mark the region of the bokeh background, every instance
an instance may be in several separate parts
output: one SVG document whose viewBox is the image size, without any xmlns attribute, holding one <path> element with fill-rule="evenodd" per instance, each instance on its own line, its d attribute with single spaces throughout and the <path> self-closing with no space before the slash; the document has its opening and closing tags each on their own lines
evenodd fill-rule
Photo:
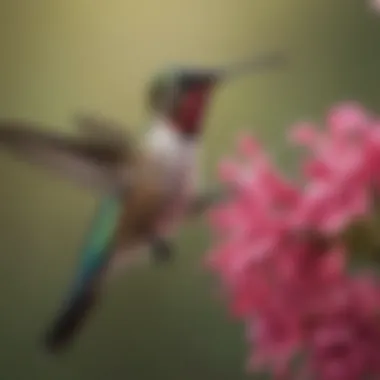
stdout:
<svg viewBox="0 0 380 380">
<path fill-rule="evenodd" d="M 278 49 L 288 52 L 289 64 L 284 69 L 250 76 L 221 87 L 213 100 L 205 122 L 207 127 L 202 154 L 205 184 L 214 181 L 216 161 L 231 149 L 237 130 L 250 129 L 266 144 L 285 170 L 292 171 L 294 154 L 285 142 L 286 128 L 300 119 L 320 120 L 327 108 L 337 101 L 355 99 L 380 112 L 380 16 L 371 13 L 365 0 L 125 0 L 1 0 L 0 8 L 0 117 L 16 117 L 41 122 L 41 127 L 74 132 L 72 117 L 78 111 L 96 112 L 114 118 L 139 131 L 148 120 L 144 97 L 149 79 L 159 69 L 171 63 L 221 64 L 245 58 L 252 53 Z M 105 379 L 234 380 L 251 378 L 244 373 L 246 349 L 243 328 L 229 320 L 223 304 L 215 296 L 210 276 L 201 265 L 209 243 L 205 221 L 183 228 L 177 241 L 178 255 L 174 263 L 165 268 L 137 267 L 111 285 L 101 307 L 70 350 L 60 357 L 50 357 L 42 350 L 41 337 L 55 313 L 70 280 L 76 261 L 77 251 L 97 201 L 94 196 L 37 168 L 19 162 L 6 153 L 0 153 L 0 380 L 101 380 Z"/>
</svg>

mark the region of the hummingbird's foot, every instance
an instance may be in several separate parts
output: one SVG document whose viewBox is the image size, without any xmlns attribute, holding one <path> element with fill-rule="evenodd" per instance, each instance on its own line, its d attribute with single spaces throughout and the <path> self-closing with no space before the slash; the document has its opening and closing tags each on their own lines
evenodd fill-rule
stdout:
<svg viewBox="0 0 380 380">
<path fill-rule="evenodd" d="M 208 194 L 204 194 L 204 195 L 197 198 L 194 203 L 194 209 L 195 213 L 202 213 L 206 211 L 216 200 L 216 195 L 212 193 Z"/>
<path fill-rule="evenodd" d="M 164 263 L 171 261 L 173 257 L 173 249 L 171 244 L 167 241 L 161 238 L 154 238 L 151 244 L 151 248 L 152 258 L 157 264 Z"/>
<path fill-rule="evenodd" d="M 190 205 L 190 214 L 197 215 L 198 215 L 206 211 L 209 207 L 223 199 L 226 195 L 225 193 L 218 189 L 216 190 L 210 190 L 206 192 L 200 194 L 195 197 L 192 201 Z"/>
</svg>

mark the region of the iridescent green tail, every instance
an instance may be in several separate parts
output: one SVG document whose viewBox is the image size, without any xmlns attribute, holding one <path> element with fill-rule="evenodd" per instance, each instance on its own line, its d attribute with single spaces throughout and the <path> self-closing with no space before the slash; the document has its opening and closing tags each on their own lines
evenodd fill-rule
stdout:
<svg viewBox="0 0 380 380">
<path fill-rule="evenodd" d="M 85 243 L 78 272 L 68 299 L 48 333 L 45 340 L 45 344 L 50 351 L 56 351 L 66 345 L 84 323 L 87 316 L 96 304 L 99 297 L 99 286 L 101 286 L 101 279 L 114 250 L 114 236 L 122 210 L 122 205 L 120 200 L 116 198 L 107 198 L 102 200 Z"/>
<path fill-rule="evenodd" d="M 89 288 L 70 300 L 70 301 L 61 312 L 46 336 L 45 341 L 46 346 L 50 352 L 56 352 L 63 348 L 75 335 L 83 325 L 87 317 L 97 303 L 98 297 L 99 296 L 95 288 Z"/>
</svg>

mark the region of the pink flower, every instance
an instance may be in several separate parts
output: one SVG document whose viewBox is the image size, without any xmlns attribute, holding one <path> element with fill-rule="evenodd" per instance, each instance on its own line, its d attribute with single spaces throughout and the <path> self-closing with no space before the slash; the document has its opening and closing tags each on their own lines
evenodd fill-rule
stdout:
<svg viewBox="0 0 380 380">
<path fill-rule="evenodd" d="M 347 103 L 333 108 L 327 117 L 325 130 L 319 130 L 310 124 L 304 123 L 294 128 L 291 134 L 292 140 L 308 149 L 309 153 L 304 164 L 304 185 L 295 185 L 280 175 L 258 143 L 246 136 L 239 141 L 237 158 L 224 161 L 220 173 L 221 179 L 233 192 L 227 203 L 218 205 L 211 213 L 210 222 L 215 233 L 216 244 L 209 257 L 209 265 L 219 276 L 233 315 L 246 322 L 248 343 L 252 345 L 249 368 L 267 367 L 278 379 L 291 375 L 292 361 L 297 354 L 303 354 L 303 370 L 317 376 L 320 380 L 360 379 L 368 373 L 379 375 L 380 343 L 380 290 L 378 279 L 367 275 L 349 275 L 346 265 L 350 247 L 345 246 L 344 233 L 357 220 L 367 221 L 372 217 L 374 196 L 379 189 L 380 179 L 380 137 L 378 121 L 357 104 Z"/>
<path fill-rule="evenodd" d="M 371 117 L 365 113 L 361 107 L 355 104 L 346 104 L 332 109 L 327 118 L 327 130 L 319 133 L 310 127 L 306 132 L 304 127 L 295 129 L 292 134 L 300 140 L 299 136 L 307 132 L 310 137 L 307 142 L 307 146 L 311 151 L 312 155 L 304 164 L 304 172 L 307 183 L 304 189 L 303 203 L 296 215 L 297 223 L 318 229 L 323 232 L 335 234 L 345 228 L 354 218 L 358 218 L 367 214 L 371 206 L 371 189 L 375 178 L 379 176 L 376 166 L 380 163 L 378 155 L 380 151 L 377 143 L 374 138 L 374 129 L 371 123 Z M 377 157 L 373 153 L 373 144 L 376 144 Z"/>
</svg>

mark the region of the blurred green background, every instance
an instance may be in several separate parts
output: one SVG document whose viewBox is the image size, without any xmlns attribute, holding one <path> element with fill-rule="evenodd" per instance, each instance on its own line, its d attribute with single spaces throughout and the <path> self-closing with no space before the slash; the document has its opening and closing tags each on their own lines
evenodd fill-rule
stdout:
<svg viewBox="0 0 380 380">
<path fill-rule="evenodd" d="M 284 168 L 292 171 L 294 155 L 284 141 L 287 127 L 300 119 L 319 120 L 334 102 L 353 98 L 380 112 L 380 17 L 371 13 L 364 0 L 139 0 L 1 0 L 0 5 L 0 117 L 24 118 L 43 123 L 46 128 L 74 130 L 70 120 L 77 111 L 101 112 L 137 129 L 146 123 L 145 92 L 149 78 L 159 69 L 170 63 L 220 64 L 242 59 L 258 51 L 282 49 L 288 52 L 289 64 L 282 70 L 247 77 L 220 88 L 206 117 L 207 131 L 202 153 L 205 183 L 213 181 L 217 159 L 230 150 L 237 131 L 249 128 L 264 141 Z M 246 351 L 243 327 L 229 320 L 224 305 L 215 296 L 209 275 L 201 265 L 209 243 L 204 221 L 182 230 L 177 242 L 179 252 L 175 263 L 165 268 L 138 267 L 111 285 L 100 309 L 68 352 L 57 358 L 47 356 L 41 348 L 41 337 L 59 305 L 72 274 L 79 244 L 90 220 L 96 200 L 93 196 L 37 168 L 19 162 L 3 152 L 0 157 L 0 380 L 100 380 L 104 379 L 235 380 L 250 378 L 244 374 Z"/>
</svg>

